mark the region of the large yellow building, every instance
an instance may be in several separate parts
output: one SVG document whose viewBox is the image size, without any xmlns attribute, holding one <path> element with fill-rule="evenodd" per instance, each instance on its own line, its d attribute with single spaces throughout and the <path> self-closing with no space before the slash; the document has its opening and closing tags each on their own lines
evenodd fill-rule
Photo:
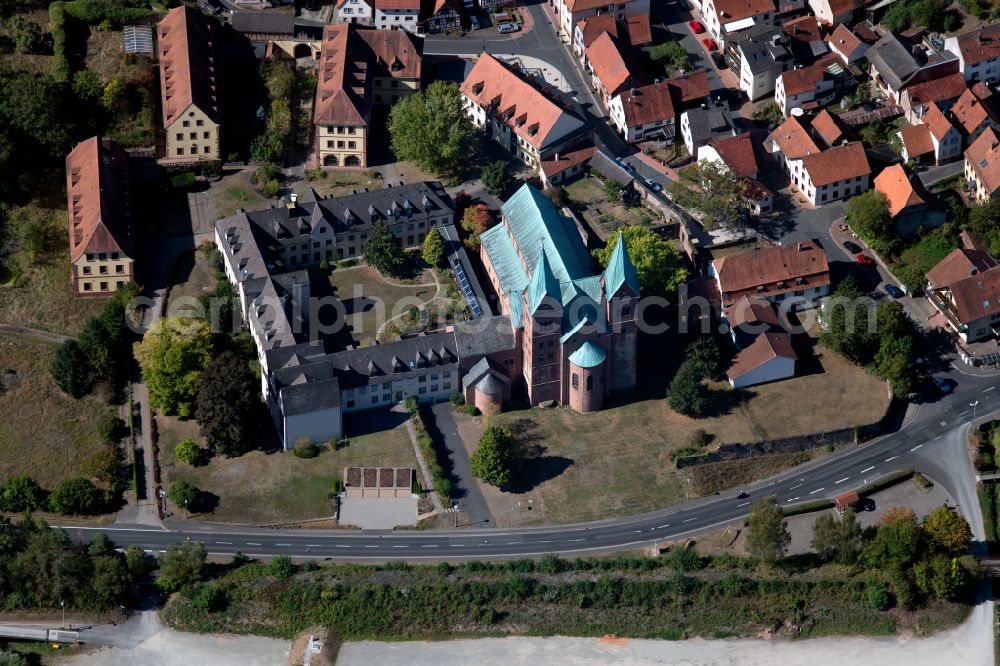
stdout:
<svg viewBox="0 0 1000 666">
<path fill-rule="evenodd" d="M 125 283 L 134 281 L 134 242 L 130 206 L 127 154 L 113 142 L 95 136 L 78 144 L 66 159 L 70 253 L 74 291 L 79 296 L 109 296 Z"/>
<path fill-rule="evenodd" d="M 182 6 L 171 10 L 157 27 L 165 144 L 164 161 L 170 163 L 187 163 L 220 160 L 219 115 L 212 30 L 210 19 L 196 9 L 188 6 Z"/>
<path fill-rule="evenodd" d="M 324 33 L 314 114 L 316 149 L 320 165 L 327 166 L 368 167 L 367 146 L 372 105 L 391 104 L 400 98 L 412 94 L 420 89 L 421 63 L 420 40 L 406 31 L 370 29 L 351 24 L 327 25 Z"/>
</svg>

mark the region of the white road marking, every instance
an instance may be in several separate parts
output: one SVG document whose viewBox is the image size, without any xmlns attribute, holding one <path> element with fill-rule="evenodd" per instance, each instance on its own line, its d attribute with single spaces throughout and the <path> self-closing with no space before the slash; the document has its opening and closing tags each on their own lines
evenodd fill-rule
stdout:
<svg viewBox="0 0 1000 666">
<path fill-rule="evenodd" d="M 250 542 L 246 542 L 247 545 L 254 546 L 258 546 L 262 545 L 260 543 Z"/>
<path fill-rule="evenodd" d="M 995 386 L 991 386 L 983 391 L 983 393 L 985 393 L 993 390 L 996 388 Z"/>
<path fill-rule="evenodd" d="M 739 504 L 737 505 L 738 509 L 740 507 L 746 506 L 750 504 L 750 502 L 744 502 L 746 503 Z"/>
<path fill-rule="evenodd" d="M 435 544 L 429 544 L 427 545 L 423 545 L 420 547 L 425 548 L 436 548 L 439 546 Z"/>
<path fill-rule="evenodd" d="M 803 484 L 799 483 L 801 484 L 798 484 L 789 488 L 789 490 L 793 490 L 802 486 Z"/>
<path fill-rule="evenodd" d="M 819 488 L 809 493 L 810 495 L 815 494 L 825 489 L 823 488 Z"/>
<path fill-rule="evenodd" d="M 656 529 L 663 529 L 669 527 L 669 524 L 666 524 L 658 526 L 657 525 Z"/>
<path fill-rule="evenodd" d="M 567 541 L 569 542 L 581 542 L 585 540 L 581 538 L 582 539 L 573 539 Z"/>
<path fill-rule="evenodd" d="M 969 413 L 970 410 L 966 410 L 964 411 L 959 413 L 958 416 L 962 416 L 968 413 Z"/>
<path fill-rule="evenodd" d="M 291 547 L 291 544 L 283 543 L 279 543 L 275 545 L 278 547 Z"/>
<path fill-rule="evenodd" d="M 941 438 L 942 436 L 940 435 L 936 437 L 935 440 L 937 440 Z"/>
<path fill-rule="evenodd" d="M 404 545 L 394 545 L 393 548 L 405 548 L 408 546 Z M 340 547 L 339 545 L 338 547 Z"/>
<path fill-rule="evenodd" d="M 450 547 L 464 547 L 464 544 L 450 544 Z"/>
<path fill-rule="evenodd" d="M 801 498 L 797 496 L 797 497 L 789 499 L 786 501 L 789 503 L 793 502 Z"/>
<path fill-rule="evenodd" d="M 309 548 L 315 547 L 319 547 L 319 545 L 317 544 L 306 544 L 306 547 Z"/>
<path fill-rule="evenodd" d="M 231 542 L 215 542 L 215 544 L 220 545 L 231 545 Z"/>
<path fill-rule="evenodd" d="M 368 548 L 377 548 L 380 546 L 376 545 L 366 545 L 363 547 Z"/>
<path fill-rule="evenodd" d="M 686 523 L 695 520 L 695 518 L 689 518 L 682 521 L 682 522 Z"/>
<path fill-rule="evenodd" d="M 899 456 L 893 456 L 884 460 L 886 461 L 884 462 L 889 462 L 897 458 Z"/>
<path fill-rule="evenodd" d="M 835 486 L 837 484 L 839 484 L 849 479 L 849 477 L 844 477 L 844 478 L 839 480 L 835 482 Z"/>
<path fill-rule="evenodd" d="M 910 449 L 911 452 L 915 451 L 923 446 L 923 444 L 920 444 Z"/>
<path fill-rule="evenodd" d="M 335 548 L 350 548 L 353 546 L 347 545 L 335 545 Z M 399 547 L 401 546 L 396 546 Z"/>
<path fill-rule="evenodd" d="M 875 469 L 875 467 L 873 466 L 871 466 L 865 469 L 860 472 L 861 473 L 863 474 L 867 472 Z"/>
</svg>

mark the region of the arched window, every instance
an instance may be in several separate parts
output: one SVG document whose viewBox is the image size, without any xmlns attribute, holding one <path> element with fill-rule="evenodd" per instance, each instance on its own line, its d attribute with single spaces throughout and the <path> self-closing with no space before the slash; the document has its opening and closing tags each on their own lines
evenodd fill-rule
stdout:
<svg viewBox="0 0 1000 666">
<path fill-rule="evenodd" d="M 593 375 L 588 375 L 586 379 L 586 390 L 590 392 L 593 388 Z"/>
</svg>

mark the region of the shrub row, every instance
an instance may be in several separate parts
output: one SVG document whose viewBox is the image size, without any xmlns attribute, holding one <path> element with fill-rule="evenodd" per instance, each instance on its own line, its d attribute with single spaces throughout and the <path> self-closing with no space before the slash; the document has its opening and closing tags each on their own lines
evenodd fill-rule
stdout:
<svg viewBox="0 0 1000 666">
<path fill-rule="evenodd" d="M 130 21 L 134 21 L 148 17 L 154 13 L 147 7 L 129 7 L 115 6 L 109 3 L 98 0 L 70 0 L 72 1 L 58 4 L 64 4 L 66 13 L 79 20 L 92 25 L 98 24 L 106 20 L 121 24 Z"/>
<path fill-rule="evenodd" d="M 913 477 L 914 473 L 914 469 L 908 469 L 889 474 L 874 482 L 867 484 L 861 488 L 857 489 L 859 496 L 869 496 Z"/>
<path fill-rule="evenodd" d="M 412 396 L 406 400 L 406 407 L 412 419 L 416 432 L 416 436 L 433 482 L 434 488 L 443 503 L 450 503 L 452 488 L 451 481 L 446 477 L 442 468 L 432 439 L 428 433 L 418 400 Z"/>
<path fill-rule="evenodd" d="M 66 30 L 67 12 L 64 2 L 58 0 L 49 5 L 49 15 L 53 40 L 54 57 L 52 66 L 51 75 L 55 81 L 64 83 L 69 81 L 71 71 L 66 49 Z"/>
<path fill-rule="evenodd" d="M 63 515 L 95 515 L 104 512 L 113 499 L 114 491 L 102 491 L 87 478 L 72 478 L 63 481 L 51 491 L 47 491 L 27 475 L 19 475 L 7 479 L 0 487 L 0 511 L 15 513 L 38 510 L 46 510 Z"/>
</svg>

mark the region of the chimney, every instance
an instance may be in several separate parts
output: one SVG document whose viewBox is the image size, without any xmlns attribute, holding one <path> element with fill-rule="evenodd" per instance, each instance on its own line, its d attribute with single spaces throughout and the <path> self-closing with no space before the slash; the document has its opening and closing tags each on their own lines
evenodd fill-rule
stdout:
<svg viewBox="0 0 1000 666">
<path fill-rule="evenodd" d="M 558 162 L 560 158 L 560 154 L 561 153 L 557 152 L 555 154 L 555 161 L 557 161 Z"/>
<path fill-rule="evenodd" d="M 298 196 L 296 193 L 291 193 L 289 196 L 288 210 L 293 210 L 296 208 Z"/>
<path fill-rule="evenodd" d="M 800 253 L 801 252 L 804 250 L 804 245 L 800 240 L 797 245 L 797 249 Z"/>
<path fill-rule="evenodd" d="M 634 87 L 632 87 L 630 92 L 631 96 L 635 96 L 637 92 L 637 89 Z"/>
</svg>

